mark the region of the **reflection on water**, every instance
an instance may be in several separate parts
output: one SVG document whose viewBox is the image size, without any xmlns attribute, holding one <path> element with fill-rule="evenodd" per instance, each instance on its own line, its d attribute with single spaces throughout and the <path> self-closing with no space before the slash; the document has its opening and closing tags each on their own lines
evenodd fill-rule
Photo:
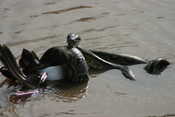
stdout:
<svg viewBox="0 0 175 117">
<path fill-rule="evenodd" d="M 55 97 L 55 100 L 60 101 L 67 102 L 71 102 L 76 101 L 84 97 L 85 95 L 86 97 L 87 86 L 88 86 L 87 84 L 89 83 L 78 84 L 74 84 L 63 82 L 62 82 L 54 88 L 54 95 L 56 95 L 52 97 Z"/>
<path fill-rule="evenodd" d="M 56 83 L 50 87 L 47 87 L 49 88 L 42 90 L 44 89 L 33 90 L 25 92 L 22 93 L 26 93 L 28 94 L 21 96 L 23 95 L 14 95 L 14 91 L 9 93 L 8 100 L 10 103 L 17 104 L 24 103 L 28 101 L 32 101 L 33 98 L 37 99 L 37 97 L 49 96 L 53 98 L 54 98 L 55 101 L 62 102 L 73 102 L 79 100 L 85 96 L 86 95 L 87 85 L 88 83 L 79 84 L 75 84 L 67 83 L 65 81 L 61 81 L 58 83 Z M 35 92 L 37 93 L 30 94 L 30 92 Z"/>
<path fill-rule="evenodd" d="M 67 83 L 63 81 L 62 81 L 58 83 L 58 84 L 51 87 L 49 87 L 43 92 L 39 95 L 38 95 L 31 97 L 30 97 L 22 102 L 15 104 L 11 102 L 9 102 L 8 98 L 10 94 L 14 92 L 14 90 L 10 90 L 5 87 L 5 86 L 0 89 L 1 92 L 0 103 L 3 107 L 0 108 L 0 116 L 15 117 L 19 117 L 20 115 L 21 114 L 17 112 L 22 109 L 24 108 L 22 107 L 26 107 L 25 111 L 28 111 L 23 113 L 25 113 L 25 114 L 31 111 L 31 108 L 35 107 L 40 108 L 40 105 L 35 104 L 37 103 L 47 105 L 47 104 L 51 106 L 54 101 L 54 106 L 62 102 L 65 103 L 70 103 L 81 100 L 85 95 L 86 97 L 87 87 L 88 83 L 80 84 L 75 84 Z M 30 105 L 30 107 L 27 106 Z M 50 112 L 49 109 L 48 112 Z M 31 114 L 26 114 L 29 115 Z M 44 104 L 43 102 L 44 100 Z M 63 114 L 65 114 L 64 112 Z"/>
</svg>

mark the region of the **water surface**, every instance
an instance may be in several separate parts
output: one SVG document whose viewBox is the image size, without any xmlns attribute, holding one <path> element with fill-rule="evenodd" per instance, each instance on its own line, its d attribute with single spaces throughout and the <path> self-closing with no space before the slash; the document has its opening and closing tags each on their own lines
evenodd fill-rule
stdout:
<svg viewBox="0 0 175 117">
<path fill-rule="evenodd" d="M 175 25 L 174 21 L 175 17 L 175 1 L 171 0 L 109 0 L 111 1 L 101 0 L 88 1 L 76 0 L 73 1 L 65 0 L 0 0 L 0 42 L 8 45 L 17 58 L 19 58 L 23 47 L 35 51 L 39 56 L 50 47 L 64 45 L 66 36 L 70 32 L 77 32 L 82 38 L 81 47 L 86 48 L 99 50 L 116 53 L 130 54 L 142 57 L 150 60 L 159 57 L 167 58 L 172 64 L 168 69 L 159 76 L 153 76 L 146 73 L 143 69 L 144 65 L 132 66 L 131 68 L 134 72 L 136 76 L 136 81 L 134 82 L 127 80 L 122 76 L 120 71 L 112 70 L 106 72 L 95 76 L 86 84 L 75 86 L 70 86 L 64 85 L 56 89 L 49 90 L 48 93 L 35 97 L 30 98 L 28 101 L 20 104 L 11 104 L 8 100 L 8 95 L 12 92 L 13 88 L 4 87 L 0 88 L 0 116 L 5 117 L 91 117 L 137 117 L 169 115 L 173 116 L 175 112 L 175 96 L 174 92 L 175 86 L 174 74 L 175 48 Z"/>
</svg>

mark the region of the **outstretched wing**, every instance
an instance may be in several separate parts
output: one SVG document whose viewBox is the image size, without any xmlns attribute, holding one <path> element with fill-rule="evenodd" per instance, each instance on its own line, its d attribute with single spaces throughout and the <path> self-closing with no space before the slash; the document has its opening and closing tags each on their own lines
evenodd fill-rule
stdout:
<svg viewBox="0 0 175 117">
<path fill-rule="evenodd" d="M 94 53 L 90 51 L 80 48 L 79 48 L 80 50 L 83 54 L 84 55 L 90 70 L 91 72 L 91 69 L 95 71 L 97 70 L 98 72 L 102 71 L 103 72 L 110 69 L 117 69 L 121 70 L 122 74 L 128 79 L 133 80 L 135 80 L 135 76 L 130 69 L 126 66 L 116 64 L 106 60 L 100 57 Z"/>
<path fill-rule="evenodd" d="M 20 83 L 23 85 L 28 86 L 30 88 L 34 88 L 34 86 L 26 81 L 27 80 L 25 75 L 23 74 L 18 65 L 15 59 L 15 58 L 8 47 L 5 45 L 0 45 L 0 59 L 4 65 L 8 70 L 13 77 L 15 79 Z"/>
</svg>

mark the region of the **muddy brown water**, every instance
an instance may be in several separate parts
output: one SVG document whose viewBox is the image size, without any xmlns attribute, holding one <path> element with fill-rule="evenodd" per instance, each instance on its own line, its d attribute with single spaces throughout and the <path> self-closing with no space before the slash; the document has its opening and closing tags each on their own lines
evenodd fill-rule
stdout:
<svg viewBox="0 0 175 117">
<path fill-rule="evenodd" d="M 174 95 L 175 83 L 174 75 L 175 49 L 175 22 L 175 1 L 171 0 L 98 0 L 88 1 L 76 0 L 72 1 L 68 0 L 0 0 L 0 43 L 7 44 L 18 59 L 23 48 L 26 48 L 35 51 L 39 56 L 50 47 L 64 45 L 66 36 L 70 32 L 77 32 L 82 38 L 81 47 L 86 48 L 100 50 L 109 52 L 136 55 L 150 60 L 159 57 L 167 58 L 172 63 L 165 72 L 158 76 L 150 75 L 143 70 L 144 65 L 139 65 L 130 67 L 136 75 L 136 81 L 134 82 L 127 80 L 122 76 L 120 71 L 115 70 L 111 70 L 93 77 L 87 84 L 71 87 L 64 86 L 60 88 L 49 90 L 48 93 L 38 96 L 30 98 L 26 102 L 19 104 L 13 104 L 8 101 L 8 95 L 13 92 L 13 88 L 8 88 L 5 86 L 0 89 L 0 116 L 5 117 L 89 117 L 145 117 L 150 116 L 165 117 L 174 116 L 175 112 L 175 93 Z M 1 79 L 4 79 L 1 74 Z"/>
</svg>

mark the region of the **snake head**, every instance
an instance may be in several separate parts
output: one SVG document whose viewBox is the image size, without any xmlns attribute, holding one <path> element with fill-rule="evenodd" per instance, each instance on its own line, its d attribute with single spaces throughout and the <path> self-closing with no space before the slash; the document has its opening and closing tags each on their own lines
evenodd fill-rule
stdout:
<svg viewBox="0 0 175 117">
<path fill-rule="evenodd" d="M 122 73 L 125 77 L 126 78 L 130 80 L 135 81 L 135 76 L 131 69 L 130 70 L 127 66 L 123 66 L 121 70 Z"/>
</svg>

